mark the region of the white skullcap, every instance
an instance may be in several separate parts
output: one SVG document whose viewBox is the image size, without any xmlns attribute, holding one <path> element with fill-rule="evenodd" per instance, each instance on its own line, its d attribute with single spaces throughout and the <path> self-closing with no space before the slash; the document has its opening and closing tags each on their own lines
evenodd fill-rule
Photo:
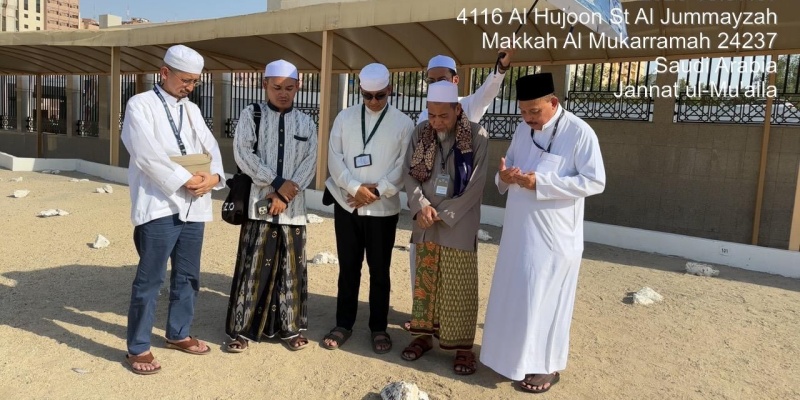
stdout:
<svg viewBox="0 0 800 400">
<path fill-rule="evenodd" d="M 204 59 L 198 52 L 184 45 L 174 45 L 167 50 L 163 60 L 165 64 L 178 70 L 181 71 L 192 74 L 201 74 L 204 66 Z"/>
<path fill-rule="evenodd" d="M 359 77 L 360 85 L 363 90 L 370 91 L 378 91 L 388 87 L 390 80 L 390 73 L 384 65 L 377 63 L 367 64 L 360 72 Z"/>
<path fill-rule="evenodd" d="M 439 81 L 428 85 L 427 102 L 456 103 L 458 102 L 458 86 L 454 83 L 446 81 Z"/>
<path fill-rule="evenodd" d="M 437 55 L 430 59 L 428 64 L 427 71 L 433 68 L 442 67 L 446 68 L 456 71 L 456 64 L 453 58 L 447 56 L 441 55 Z"/>
<path fill-rule="evenodd" d="M 281 59 L 271 62 L 266 65 L 264 77 L 282 77 L 289 78 L 298 79 L 298 72 L 296 67 L 291 63 L 287 61 Z"/>
</svg>

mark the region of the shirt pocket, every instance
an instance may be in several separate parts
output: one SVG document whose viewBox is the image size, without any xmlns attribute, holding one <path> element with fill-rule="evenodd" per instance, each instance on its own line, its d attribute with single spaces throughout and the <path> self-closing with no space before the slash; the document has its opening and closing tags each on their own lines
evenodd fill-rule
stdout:
<svg viewBox="0 0 800 400">
<path fill-rule="evenodd" d="M 308 137 L 304 137 L 296 135 L 293 135 L 294 139 L 302 142 L 306 142 L 310 139 Z"/>
</svg>

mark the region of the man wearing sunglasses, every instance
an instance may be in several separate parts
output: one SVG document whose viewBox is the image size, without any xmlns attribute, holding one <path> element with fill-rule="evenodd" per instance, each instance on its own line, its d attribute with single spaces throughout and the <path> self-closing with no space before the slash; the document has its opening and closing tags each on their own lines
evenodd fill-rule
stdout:
<svg viewBox="0 0 800 400">
<path fill-rule="evenodd" d="M 129 178 L 135 246 L 140 258 L 133 283 L 128 318 L 126 358 L 134 373 L 147 375 L 159 372 L 161 367 L 150 351 L 150 343 L 159 291 L 166 277 L 167 261 L 171 260 L 169 295 L 169 310 L 166 323 L 166 347 L 197 355 L 206 354 L 211 350 L 205 343 L 189 336 L 199 289 L 200 261 L 205 222 L 212 220 L 212 202 L 208 192 L 224 188 L 222 162 L 218 144 L 207 127 L 199 108 L 186 98 L 199 83 L 204 64 L 203 56 L 182 44 L 167 49 L 160 72 L 161 81 L 150 90 L 132 97 L 127 104 L 121 138 L 130 155 Z M 198 171 L 191 167 L 184 167 L 175 160 L 188 155 L 203 154 L 211 155 L 209 171 Z"/>
<path fill-rule="evenodd" d="M 391 257 L 400 209 L 399 193 L 403 184 L 403 161 L 414 126 L 411 118 L 387 102 L 392 90 L 389 71 L 384 65 L 374 63 L 366 66 L 358 73 L 363 102 L 343 110 L 335 119 L 330 135 L 328 162 L 330 176 L 326 183 L 323 204 L 334 204 L 335 228 L 340 269 L 338 279 L 336 326 L 325 338 L 322 346 L 332 350 L 341 347 L 351 335 L 357 312 L 362 263 L 366 254 L 370 277 L 369 299 L 370 309 L 369 327 L 372 333 L 372 349 L 379 354 L 389 352 L 393 343 L 386 332 L 389 307 Z"/>
</svg>

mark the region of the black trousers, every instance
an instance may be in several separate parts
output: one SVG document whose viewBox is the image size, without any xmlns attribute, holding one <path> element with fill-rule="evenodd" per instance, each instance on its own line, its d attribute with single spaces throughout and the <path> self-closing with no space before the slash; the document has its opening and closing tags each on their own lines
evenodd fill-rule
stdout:
<svg viewBox="0 0 800 400">
<path fill-rule="evenodd" d="M 370 276 L 369 301 L 370 312 L 369 327 L 372 332 L 386 331 L 390 296 L 390 272 L 391 258 L 399 215 L 383 217 L 369 216 L 360 216 L 355 213 L 350 213 L 335 203 L 334 219 L 340 269 L 339 271 L 336 322 L 337 326 L 351 330 L 356 321 L 361 275 L 361 269 L 365 252 Z"/>
</svg>

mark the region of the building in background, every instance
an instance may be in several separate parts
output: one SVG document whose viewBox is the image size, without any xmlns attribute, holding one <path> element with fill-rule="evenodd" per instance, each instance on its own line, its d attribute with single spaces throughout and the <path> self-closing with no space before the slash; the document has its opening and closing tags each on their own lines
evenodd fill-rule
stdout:
<svg viewBox="0 0 800 400">
<path fill-rule="evenodd" d="M 81 27 L 79 12 L 79 0 L 45 0 L 44 14 L 45 18 L 44 30 L 61 30 L 80 29 Z M 35 0 L 37 3 L 43 0 Z"/>
<path fill-rule="evenodd" d="M 16 31 L 37 31 L 45 29 L 44 18 L 44 0 L 17 0 L 17 20 L 18 22 Z M 9 0 L 10 2 L 14 0 Z"/>
<path fill-rule="evenodd" d="M 81 20 L 81 24 L 80 29 L 91 30 L 99 30 L 100 28 L 99 22 L 97 20 L 90 18 L 82 18 Z"/>
<path fill-rule="evenodd" d="M 18 0 L 0 0 L 0 32 L 13 32 L 19 30 L 18 23 L 17 10 Z"/>
<path fill-rule="evenodd" d="M 81 22 L 79 12 L 79 0 L 0 0 L 0 32 L 15 32 L 49 30 L 81 29 Z"/>
</svg>

